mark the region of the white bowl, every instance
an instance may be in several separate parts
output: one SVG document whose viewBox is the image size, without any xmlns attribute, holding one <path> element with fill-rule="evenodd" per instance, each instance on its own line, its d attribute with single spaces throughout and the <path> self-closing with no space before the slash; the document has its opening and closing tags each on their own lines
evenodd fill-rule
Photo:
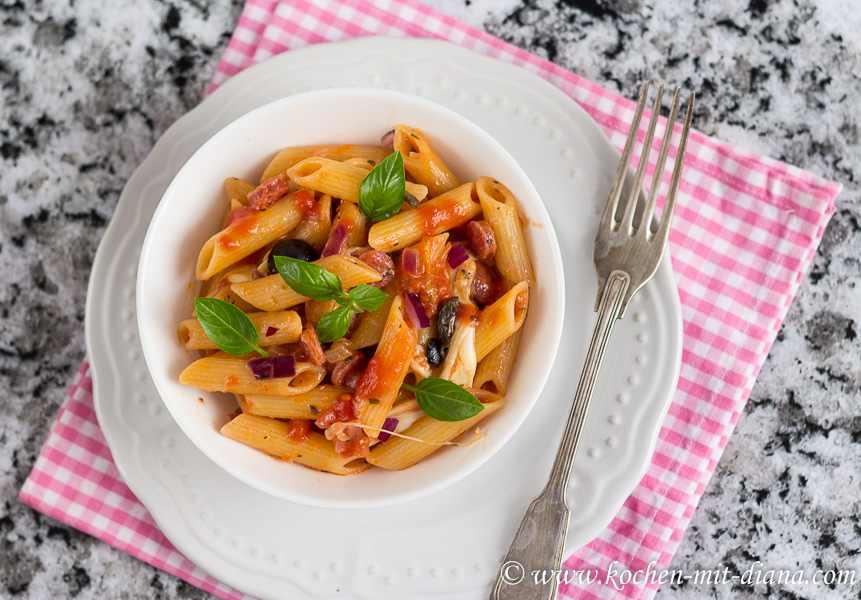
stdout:
<svg viewBox="0 0 861 600">
<path fill-rule="evenodd" d="M 188 160 L 164 194 L 148 228 L 139 265 L 137 285 L 137 320 L 146 362 L 158 391 L 174 420 L 194 444 L 215 463 L 244 483 L 280 498 L 312 506 L 330 508 L 367 508 L 405 501 L 436 491 L 467 475 L 493 456 L 518 429 L 539 397 L 553 363 L 562 327 L 564 295 L 562 262 L 552 223 L 532 183 L 507 151 L 487 133 L 457 113 L 426 100 L 403 93 L 376 89 L 349 88 L 307 93 L 284 98 L 251 111 L 217 133 Z M 199 286 L 193 277 L 198 253 L 205 241 L 217 231 L 226 205 L 221 183 L 228 176 L 256 181 L 269 161 L 282 147 L 321 144 L 378 144 L 380 136 L 401 122 L 424 130 L 437 152 L 463 182 L 485 175 L 498 179 L 516 195 L 525 225 L 526 240 L 538 280 L 530 295 L 530 304 L 519 354 L 509 385 L 506 406 L 479 425 L 487 438 L 470 447 L 447 447 L 404 472 L 375 469 L 344 478 L 275 459 L 221 435 L 219 430 L 237 406 L 232 396 L 189 388 L 178 383 L 179 373 L 198 356 L 178 344 L 178 323 L 190 316 Z"/>
</svg>

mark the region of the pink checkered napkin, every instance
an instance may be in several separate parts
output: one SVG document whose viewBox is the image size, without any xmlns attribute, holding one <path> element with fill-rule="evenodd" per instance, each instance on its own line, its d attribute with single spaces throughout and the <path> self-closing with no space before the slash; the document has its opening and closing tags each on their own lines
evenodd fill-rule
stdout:
<svg viewBox="0 0 861 600">
<path fill-rule="evenodd" d="M 832 213 L 840 186 L 792 167 L 692 132 L 669 247 L 681 297 L 684 325 L 683 356 L 679 384 L 647 473 L 608 528 L 565 562 L 570 569 L 598 571 L 603 582 L 608 569 L 651 570 L 667 568 L 708 480 L 719 459 Z M 552 82 L 582 105 L 620 150 L 633 115 L 633 104 L 578 76 L 411 0 L 297 0 L 290 2 L 249 0 L 212 84 L 213 89 L 240 70 L 276 54 L 313 43 L 337 41 L 369 35 L 441 38 L 524 68 Z M 20 499 L 50 516 L 81 529 L 144 560 L 224 598 L 244 597 L 202 573 L 167 542 L 143 507 L 121 481 L 93 413 L 88 365 L 84 362 L 33 471 L 21 491 Z M 579 599 L 612 597 L 653 598 L 657 585 L 652 581 L 603 590 L 599 584 L 563 586 L 562 593 Z"/>
</svg>

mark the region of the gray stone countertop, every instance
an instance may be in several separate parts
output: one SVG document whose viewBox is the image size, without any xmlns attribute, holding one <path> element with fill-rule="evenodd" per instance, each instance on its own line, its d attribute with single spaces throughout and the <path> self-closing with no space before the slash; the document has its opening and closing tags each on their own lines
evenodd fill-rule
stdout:
<svg viewBox="0 0 861 600">
<path fill-rule="evenodd" d="M 660 77 L 697 92 L 699 102 L 694 124 L 699 130 L 841 182 L 845 187 L 820 248 L 671 566 L 684 572 L 725 567 L 740 574 L 758 559 L 766 569 L 856 570 L 855 585 L 666 585 L 660 598 L 861 598 L 861 528 L 861 419 L 859 415 L 861 347 L 856 320 L 861 304 L 861 151 L 859 145 L 861 82 L 861 10 L 853 0 L 742 0 L 665 2 L 658 0 L 430 0 L 427 4 L 630 97 L 644 76 Z M 208 594 L 20 504 L 16 499 L 84 353 L 83 326 L 86 285 L 94 253 L 126 180 L 168 126 L 200 101 L 240 14 L 242 1 L 150 0 L 119 6 L 93 0 L 1 0 L 0 5 L 0 317 L 0 384 L 4 417 L 0 422 L 0 598 L 40 599 L 203 598 Z"/>
</svg>

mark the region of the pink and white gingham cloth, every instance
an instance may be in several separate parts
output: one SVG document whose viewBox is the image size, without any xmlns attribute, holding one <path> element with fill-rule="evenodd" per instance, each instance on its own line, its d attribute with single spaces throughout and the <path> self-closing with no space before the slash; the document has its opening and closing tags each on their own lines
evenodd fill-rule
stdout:
<svg viewBox="0 0 861 600">
<path fill-rule="evenodd" d="M 607 529 L 568 559 L 565 565 L 574 570 L 597 570 L 603 575 L 614 561 L 633 571 L 668 567 L 709 478 L 715 468 L 829 220 L 840 186 L 796 168 L 692 132 L 670 243 L 670 252 L 681 298 L 684 323 L 683 355 L 679 384 L 647 473 Z M 622 148 L 633 113 L 632 103 L 570 72 L 411 0 L 249 0 L 211 86 L 211 90 L 244 68 L 281 52 L 319 42 L 330 42 L 370 35 L 406 36 L 442 39 L 522 67 L 552 82 L 582 105 L 618 148 Z M 37 510 L 86 532 L 223 598 L 245 597 L 203 573 L 174 549 L 120 478 L 95 417 L 88 364 L 83 364 L 32 472 L 21 491 L 20 499 Z M 562 586 L 562 594 L 582 599 L 608 597 L 598 584 Z M 632 598 L 653 598 L 658 584 L 648 580 L 611 594 Z"/>
</svg>

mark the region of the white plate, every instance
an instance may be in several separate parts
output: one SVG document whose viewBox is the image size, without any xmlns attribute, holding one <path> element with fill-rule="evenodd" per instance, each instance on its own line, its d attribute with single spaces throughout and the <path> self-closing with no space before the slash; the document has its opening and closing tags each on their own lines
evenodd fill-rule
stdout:
<svg viewBox="0 0 861 600">
<path fill-rule="evenodd" d="M 545 484 L 592 325 L 596 285 L 591 260 L 592 239 L 619 157 L 595 123 L 572 101 L 552 85 L 523 70 L 440 41 L 364 38 L 288 52 L 238 74 L 168 130 L 127 184 L 95 259 L 88 292 L 86 334 L 93 374 L 96 412 L 121 474 L 170 539 L 188 558 L 224 583 L 262 598 L 358 598 L 380 600 L 419 597 L 484 598 L 528 501 Z M 494 459 L 457 484 L 422 499 L 387 508 L 350 511 L 315 509 L 289 503 L 254 490 L 219 469 L 191 444 L 163 408 L 141 356 L 134 311 L 136 267 L 147 224 L 170 181 L 194 151 L 216 131 L 249 110 L 277 98 L 304 91 L 345 85 L 386 87 L 420 95 L 458 111 L 497 138 L 529 174 L 553 219 L 565 263 L 566 315 L 559 352 L 543 395 L 522 427 Z M 668 259 L 664 261 L 654 280 L 639 293 L 614 331 L 583 433 L 568 495 L 572 511 L 566 555 L 593 539 L 609 523 L 646 470 L 677 380 L 681 354 L 681 310 Z"/>
</svg>

